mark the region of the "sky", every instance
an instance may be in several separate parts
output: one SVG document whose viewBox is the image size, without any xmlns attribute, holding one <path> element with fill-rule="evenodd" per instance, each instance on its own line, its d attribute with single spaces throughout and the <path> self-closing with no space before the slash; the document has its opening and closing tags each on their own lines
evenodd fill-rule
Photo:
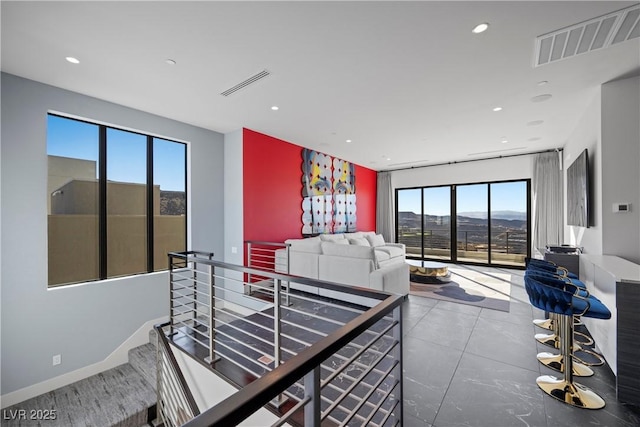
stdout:
<svg viewBox="0 0 640 427">
<path fill-rule="evenodd" d="M 491 184 L 491 211 L 502 211 L 507 210 L 519 212 L 526 212 L 526 181 L 495 183 Z M 481 212 L 487 210 L 487 200 L 488 184 L 472 184 L 470 185 L 456 185 L 457 202 L 457 212 Z M 442 216 L 450 214 L 450 186 L 425 188 L 425 214 Z M 421 189 L 399 190 L 398 203 L 399 211 L 410 211 L 417 214 L 421 213 Z"/>
<path fill-rule="evenodd" d="M 107 179 L 111 181 L 142 183 L 146 183 L 146 136 L 116 129 L 107 128 Z M 98 160 L 98 125 L 49 115 L 48 119 L 47 140 L 47 154 L 51 155 L 96 161 Z M 154 184 L 159 185 L 162 191 L 185 191 L 185 167 L 186 145 L 158 138 L 154 138 Z"/>
</svg>

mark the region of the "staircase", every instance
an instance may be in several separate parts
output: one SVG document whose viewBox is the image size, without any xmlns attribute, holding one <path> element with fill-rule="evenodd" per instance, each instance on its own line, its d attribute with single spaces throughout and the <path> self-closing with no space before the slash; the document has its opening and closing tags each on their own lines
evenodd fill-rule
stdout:
<svg viewBox="0 0 640 427">
<path fill-rule="evenodd" d="M 49 427 L 58 426 L 70 427 L 74 426 L 137 427 L 152 425 L 156 417 L 156 341 L 155 330 L 150 332 L 150 342 L 130 350 L 128 354 L 129 362 L 111 369 L 4 409 L 3 414 L 17 414 L 19 410 L 26 410 L 27 420 L 11 419 L 3 419 L 3 426 L 22 426 L 45 425 Z M 56 419 L 52 421 L 37 421 L 28 419 L 31 410 L 48 410 L 55 409 Z"/>
</svg>

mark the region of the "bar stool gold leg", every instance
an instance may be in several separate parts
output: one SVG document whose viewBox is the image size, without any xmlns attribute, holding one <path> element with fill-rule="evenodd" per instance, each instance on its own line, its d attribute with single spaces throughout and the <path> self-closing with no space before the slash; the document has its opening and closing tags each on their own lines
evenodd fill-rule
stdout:
<svg viewBox="0 0 640 427">
<path fill-rule="evenodd" d="M 604 407 L 605 403 L 603 399 L 593 391 L 587 387 L 573 381 L 573 360 L 571 356 L 573 352 L 573 341 L 572 326 L 568 322 L 573 322 L 572 316 L 559 315 L 558 320 L 562 331 L 567 331 L 562 335 L 561 342 L 561 348 L 566 364 L 564 371 L 564 377 L 561 379 L 548 375 L 544 375 L 537 378 L 536 382 L 543 391 L 552 397 L 570 405 L 582 408 L 593 409 L 599 409 Z"/>
<path fill-rule="evenodd" d="M 542 352 L 537 355 L 538 361 L 549 368 L 560 372 L 564 372 L 564 356 L 561 354 L 554 354 L 546 352 Z M 582 377 L 586 377 L 594 375 L 594 371 L 584 364 L 579 362 L 574 359 L 572 366 L 574 376 Z"/>
</svg>

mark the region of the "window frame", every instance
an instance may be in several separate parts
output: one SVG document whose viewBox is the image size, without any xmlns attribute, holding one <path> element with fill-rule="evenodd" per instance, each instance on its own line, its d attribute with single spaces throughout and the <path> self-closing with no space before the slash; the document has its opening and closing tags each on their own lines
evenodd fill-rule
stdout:
<svg viewBox="0 0 640 427">
<path fill-rule="evenodd" d="M 406 190 L 415 190 L 419 189 L 421 192 L 421 214 L 424 215 L 424 189 L 442 187 L 449 187 L 451 193 L 450 200 L 451 204 L 450 209 L 451 251 L 450 260 L 445 261 L 425 256 L 424 247 L 424 220 L 421 221 L 421 252 L 420 256 L 413 256 L 407 255 L 407 259 L 426 260 L 459 264 L 485 266 L 495 266 L 519 269 L 524 269 L 524 266 L 517 266 L 509 264 L 496 262 L 492 260 L 491 246 L 492 240 L 491 235 L 492 231 L 491 204 L 491 184 L 497 184 L 521 182 L 526 183 L 526 218 L 527 224 L 526 228 L 527 250 L 526 257 L 530 257 L 532 248 L 531 233 L 532 204 L 531 197 L 531 178 L 524 178 L 522 179 L 516 179 L 449 184 L 403 187 L 394 189 L 395 231 L 395 240 L 398 244 L 399 228 L 399 192 Z M 457 203 L 457 187 L 468 185 L 487 185 L 487 223 L 488 247 L 487 262 L 479 262 L 459 261 L 457 251 L 457 239 L 458 225 L 457 218 L 458 214 Z"/>
<path fill-rule="evenodd" d="M 50 111 L 47 115 L 47 120 L 52 116 L 61 119 L 84 123 L 98 127 L 98 157 L 97 161 L 98 205 L 97 217 L 98 221 L 98 277 L 94 279 L 75 282 L 69 282 L 50 284 L 48 279 L 48 288 L 52 288 L 76 284 L 129 277 L 167 270 L 168 266 L 158 269 L 154 262 L 154 250 L 155 228 L 153 192 L 154 188 L 154 143 L 156 139 L 183 145 L 184 151 L 184 179 L 183 177 L 185 211 L 184 232 L 184 250 L 187 250 L 189 213 L 188 204 L 189 193 L 188 188 L 188 142 L 180 141 L 170 137 L 156 135 L 128 128 L 80 118 Z M 146 180 L 145 187 L 146 259 L 146 271 L 128 274 L 111 276 L 107 275 L 108 231 L 108 210 L 107 197 L 108 191 L 107 166 L 107 133 L 109 129 L 140 135 L 146 138 Z M 49 147 L 47 142 L 47 157 Z M 49 135 L 47 128 L 47 140 Z"/>
</svg>

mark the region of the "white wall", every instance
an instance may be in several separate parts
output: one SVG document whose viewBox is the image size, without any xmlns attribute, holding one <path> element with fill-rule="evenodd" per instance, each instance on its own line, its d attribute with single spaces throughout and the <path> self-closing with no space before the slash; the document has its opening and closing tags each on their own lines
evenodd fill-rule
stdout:
<svg viewBox="0 0 640 427">
<path fill-rule="evenodd" d="M 564 147 L 564 166 L 566 178 L 566 170 L 585 147 L 589 151 L 591 182 L 591 227 L 585 228 L 565 225 L 565 242 L 585 247 L 583 252 L 598 255 L 603 254 L 619 256 L 633 262 L 640 263 L 640 166 L 640 127 L 639 123 L 640 111 L 640 76 L 606 83 L 594 90 L 594 94 L 581 119 Z M 613 213 L 612 206 L 614 202 L 627 202 L 632 204 L 632 212 L 624 214 Z M 566 217 L 566 187 L 565 189 L 565 219 Z"/>
<path fill-rule="evenodd" d="M 243 162 L 243 130 L 240 129 L 224 135 L 224 144 L 225 148 L 224 157 L 225 164 L 224 177 L 224 187 L 225 201 L 224 206 L 225 228 L 224 232 L 225 240 L 225 246 L 224 250 L 225 262 L 243 265 L 243 170 L 242 166 Z M 235 247 L 235 253 L 232 251 Z"/>
<path fill-rule="evenodd" d="M 148 320 L 160 318 L 168 314 L 168 286 L 166 273 L 147 274 L 48 290 L 47 285 L 47 167 L 46 134 L 47 111 L 56 111 L 188 142 L 190 238 L 190 248 L 214 251 L 220 260 L 223 252 L 223 135 L 217 133 L 75 93 L 3 73 L 1 77 L 2 104 L 1 143 L 1 276 L 1 394 L 5 395 L 98 362 L 104 359 Z M 52 367 L 52 357 L 61 353 L 63 363 Z"/>
<path fill-rule="evenodd" d="M 532 156 L 522 156 L 493 159 L 428 167 L 394 171 L 392 173 L 392 185 L 393 189 L 400 188 L 457 184 L 464 184 L 476 182 L 482 182 L 525 179 L 530 179 L 532 175 Z"/>
<path fill-rule="evenodd" d="M 594 254 L 602 254 L 602 221 L 601 217 L 602 203 L 602 169 L 601 140 L 601 91 L 598 86 L 594 91 L 590 102 L 575 129 L 563 147 L 564 191 L 563 189 L 565 227 L 564 228 L 564 243 L 583 247 L 585 253 Z M 585 148 L 588 150 L 590 175 L 590 186 L 591 190 L 590 209 L 591 226 L 588 228 L 566 225 L 567 213 L 566 170 Z"/>
<path fill-rule="evenodd" d="M 224 250 L 225 262 L 238 265 L 244 265 L 244 208 L 243 197 L 244 193 L 243 170 L 243 128 L 224 135 L 224 145 L 225 149 L 224 158 L 225 163 L 224 180 L 224 211 L 225 231 Z M 224 287 L 234 292 L 227 292 L 224 297 L 231 304 L 226 303 L 227 307 L 233 310 L 242 312 L 243 308 L 248 308 L 252 310 L 260 310 L 267 306 L 264 302 L 243 296 L 244 289 L 243 285 L 244 273 L 226 270 L 225 275 L 230 280 L 225 280 Z"/>
<path fill-rule="evenodd" d="M 640 264 L 640 170 L 639 166 L 640 160 L 640 76 L 607 83 L 602 86 L 602 206 L 603 254 L 619 256 L 633 262 Z M 627 213 L 613 213 L 613 203 L 631 203 L 631 211 Z"/>
</svg>

